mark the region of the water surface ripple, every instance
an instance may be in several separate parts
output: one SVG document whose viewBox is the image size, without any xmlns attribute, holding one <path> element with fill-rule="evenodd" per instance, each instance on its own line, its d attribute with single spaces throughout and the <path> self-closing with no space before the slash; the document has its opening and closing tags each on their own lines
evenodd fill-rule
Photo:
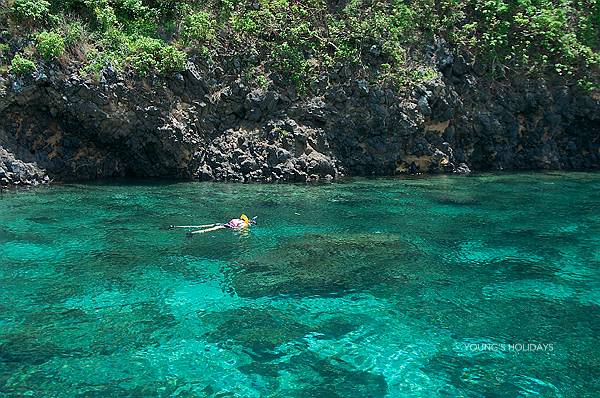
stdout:
<svg viewBox="0 0 600 398">
<path fill-rule="evenodd" d="M 67 185 L 0 195 L 0 396 L 97 397 L 385 397 L 597 397 L 600 390 L 600 174 L 585 173 L 547 173 L 404 179 L 357 180 L 320 186 L 214 184 L 208 183 Z M 228 230 L 189 239 L 182 232 L 164 229 L 167 225 L 225 221 L 241 212 L 259 216 L 259 226 L 241 235 Z"/>
</svg>

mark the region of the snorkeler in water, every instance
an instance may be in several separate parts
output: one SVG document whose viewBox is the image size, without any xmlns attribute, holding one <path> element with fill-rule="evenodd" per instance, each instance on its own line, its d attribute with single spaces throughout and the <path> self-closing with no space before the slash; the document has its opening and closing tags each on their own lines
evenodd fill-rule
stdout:
<svg viewBox="0 0 600 398">
<path fill-rule="evenodd" d="M 205 228 L 196 231 L 188 232 L 188 236 L 191 236 L 195 234 L 200 234 L 217 230 L 222 229 L 244 229 L 256 224 L 256 217 L 249 219 L 244 213 L 238 218 L 231 219 L 231 220 L 224 224 L 212 224 L 197 226 L 199 228 Z M 191 228 L 194 226 L 172 226 L 169 228 Z"/>
</svg>

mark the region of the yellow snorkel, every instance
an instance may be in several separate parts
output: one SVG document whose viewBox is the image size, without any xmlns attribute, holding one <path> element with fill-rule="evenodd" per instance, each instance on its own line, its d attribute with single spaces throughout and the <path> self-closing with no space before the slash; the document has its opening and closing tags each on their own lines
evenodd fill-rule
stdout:
<svg viewBox="0 0 600 398">
<path fill-rule="evenodd" d="M 243 213 L 240 217 L 241 220 L 244 221 L 245 225 L 245 227 L 248 227 L 250 223 L 250 221 L 248 217 L 244 214 Z"/>
</svg>

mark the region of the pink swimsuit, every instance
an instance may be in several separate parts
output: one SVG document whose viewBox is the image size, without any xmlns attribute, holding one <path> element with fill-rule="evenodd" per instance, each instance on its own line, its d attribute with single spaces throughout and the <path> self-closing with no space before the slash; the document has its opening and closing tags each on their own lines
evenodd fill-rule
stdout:
<svg viewBox="0 0 600 398">
<path fill-rule="evenodd" d="M 243 220 L 239 219 L 232 219 L 227 223 L 222 225 L 225 227 L 228 228 L 241 228 L 245 226 L 245 222 Z"/>
</svg>

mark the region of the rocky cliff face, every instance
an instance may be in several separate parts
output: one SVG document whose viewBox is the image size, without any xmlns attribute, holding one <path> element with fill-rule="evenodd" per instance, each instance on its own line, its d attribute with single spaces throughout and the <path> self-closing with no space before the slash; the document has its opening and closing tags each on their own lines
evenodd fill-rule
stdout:
<svg viewBox="0 0 600 398">
<path fill-rule="evenodd" d="M 44 171 L 32 163 L 26 163 L 17 159 L 10 153 L 1 147 L 0 148 L 0 190 L 16 186 L 34 186 L 46 184 L 51 181 Z"/>
<path fill-rule="evenodd" d="M 0 79 L 0 145 L 23 161 L 36 163 L 57 180 L 82 180 L 120 176 L 193 178 L 202 180 L 283 181 L 329 180 L 345 175 L 389 175 L 407 173 L 466 172 L 470 170 L 541 169 L 600 169 L 600 97 L 547 81 L 519 79 L 491 82 L 459 56 L 439 54 L 431 57 L 441 76 L 417 86 L 412 92 L 399 94 L 356 78 L 349 69 L 343 68 L 322 78 L 313 95 L 300 97 L 293 89 L 260 89 L 247 87 L 238 79 L 219 68 L 189 64 L 186 71 L 169 79 L 125 79 L 109 67 L 104 69 L 98 81 L 94 82 L 52 66 L 41 68 L 31 77 Z"/>
</svg>

